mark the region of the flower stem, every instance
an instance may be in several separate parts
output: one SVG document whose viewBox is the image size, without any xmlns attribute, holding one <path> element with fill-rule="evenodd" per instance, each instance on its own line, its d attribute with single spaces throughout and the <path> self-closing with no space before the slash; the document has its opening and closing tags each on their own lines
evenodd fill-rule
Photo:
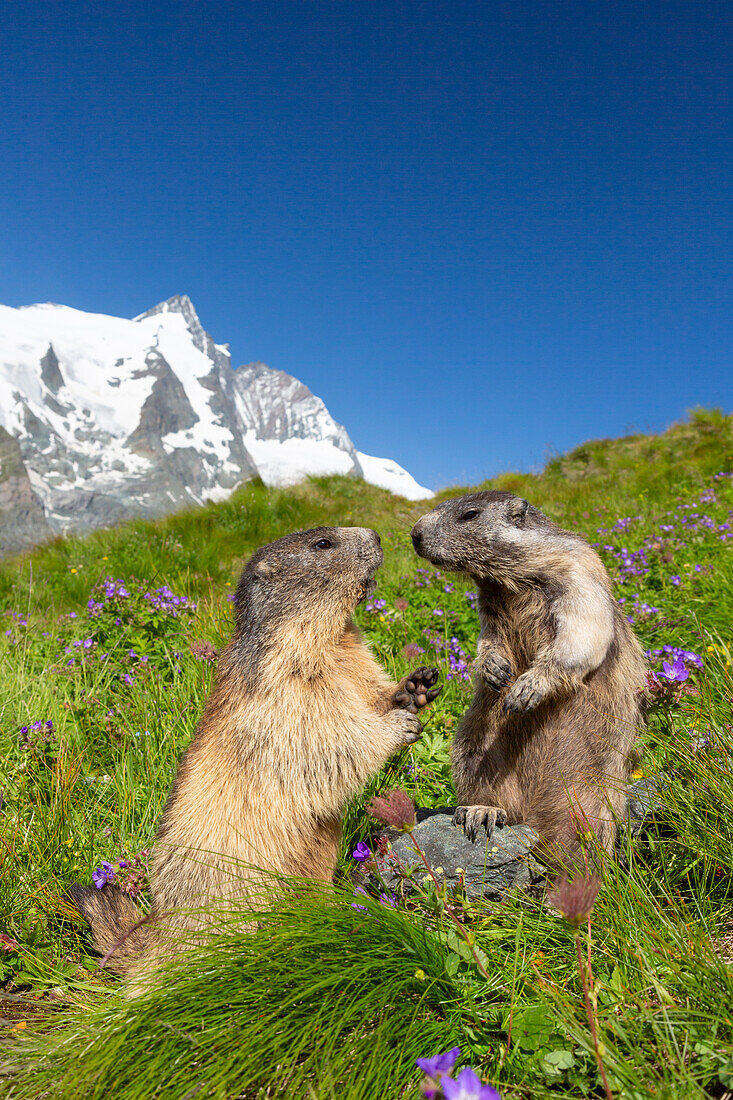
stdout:
<svg viewBox="0 0 733 1100">
<path fill-rule="evenodd" d="M 579 971 L 584 995 L 585 1007 L 592 1038 L 596 1060 L 606 1095 L 607 1100 L 614 1100 L 607 1078 L 599 1046 L 594 1013 L 591 1005 L 587 978 L 583 958 L 579 931 L 575 931 L 575 936 Z"/>
<path fill-rule="evenodd" d="M 484 978 L 488 980 L 490 976 L 486 970 L 464 926 L 449 906 L 445 906 L 445 911 L 453 922 L 462 938 L 471 951 L 478 969 Z M 410 839 L 411 843 L 415 850 L 420 856 L 426 868 L 436 887 L 436 891 L 440 889 L 440 884 L 433 871 L 421 847 L 415 837 L 411 834 Z"/>
</svg>

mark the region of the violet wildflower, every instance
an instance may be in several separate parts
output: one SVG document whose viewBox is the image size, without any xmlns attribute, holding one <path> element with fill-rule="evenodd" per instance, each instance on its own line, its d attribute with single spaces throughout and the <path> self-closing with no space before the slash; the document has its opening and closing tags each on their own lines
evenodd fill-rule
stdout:
<svg viewBox="0 0 733 1100">
<path fill-rule="evenodd" d="M 460 1047 L 455 1047 L 450 1050 L 442 1054 L 437 1055 L 432 1058 L 417 1058 L 416 1063 L 417 1067 L 423 1071 L 427 1076 L 437 1080 L 440 1075 L 450 1073 L 460 1055 Z"/>
<path fill-rule="evenodd" d="M 369 897 L 368 896 L 366 891 L 363 887 L 359 886 L 354 891 L 353 896 L 356 896 L 357 894 L 361 895 L 365 898 Z M 366 906 L 361 905 L 356 902 L 351 903 L 351 907 L 357 910 L 362 912 L 366 911 Z"/>
<path fill-rule="evenodd" d="M 683 682 L 687 680 L 689 676 L 689 671 L 686 666 L 683 658 L 680 654 L 672 663 L 668 661 L 663 661 L 663 671 L 659 675 L 671 682 Z"/>
<path fill-rule="evenodd" d="M 112 864 L 103 860 L 100 867 L 99 865 L 92 874 L 92 879 L 97 889 L 101 889 L 107 882 L 111 882 L 115 876 L 115 872 Z"/>
<path fill-rule="evenodd" d="M 355 849 L 352 853 L 352 858 L 358 862 L 364 862 L 370 858 L 372 853 L 369 847 L 363 842 L 359 841 L 357 844 Z"/>
<path fill-rule="evenodd" d="M 475 1071 L 469 1067 L 465 1067 L 455 1080 L 449 1077 L 443 1077 L 440 1083 L 445 1100 L 500 1100 L 500 1093 L 490 1085 L 483 1085 Z"/>
</svg>

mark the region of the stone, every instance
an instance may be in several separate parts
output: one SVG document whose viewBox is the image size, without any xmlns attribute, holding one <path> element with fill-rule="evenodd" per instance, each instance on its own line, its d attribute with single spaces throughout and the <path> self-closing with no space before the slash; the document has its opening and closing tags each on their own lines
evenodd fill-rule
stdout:
<svg viewBox="0 0 733 1100">
<path fill-rule="evenodd" d="M 662 809 L 662 803 L 658 795 L 660 783 L 665 777 L 661 776 L 657 778 L 644 778 L 630 785 L 628 792 L 628 798 L 626 816 L 626 828 L 631 838 L 636 838 L 654 822 L 655 813 Z"/>
<path fill-rule="evenodd" d="M 399 887 L 402 878 L 395 868 L 395 859 L 405 870 L 417 868 L 418 879 L 427 873 L 423 862 L 413 845 L 413 838 L 418 842 L 437 878 L 449 884 L 457 884 L 463 878 L 467 895 L 472 899 L 485 898 L 499 900 L 511 889 L 536 885 L 543 881 L 544 867 L 530 854 L 538 839 L 537 833 L 527 825 L 506 826 L 496 829 L 488 841 L 473 843 L 465 837 L 463 830 L 452 822 L 454 808 L 441 807 L 433 810 L 421 809 L 416 810 L 417 823 L 412 833 L 399 833 L 389 829 L 382 834 L 392 846 L 385 854 L 377 854 L 378 867 L 384 881 L 393 891 Z"/>
</svg>

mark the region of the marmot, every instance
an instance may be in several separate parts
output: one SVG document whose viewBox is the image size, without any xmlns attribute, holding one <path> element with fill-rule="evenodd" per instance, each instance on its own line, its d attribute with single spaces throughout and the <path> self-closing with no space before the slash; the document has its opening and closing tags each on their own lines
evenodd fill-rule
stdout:
<svg viewBox="0 0 733 1100">
<path fill-rule="evenodd" d="M 543 837 L 542 853 L 552 864 L 577 865 L 582 835 L 592 829 L 605 849 L 612 848 L 618 819 L 626 806 L 625 784 L 637 757 L 632 748 L 642 723 L 645 663 L 639 644 L 614 599 L 609 577 L 597 553 L 579 535 L 563 530 L 526 501 L 506 491 L 482 491 L 444 502 L 420 519 L 411 532 L 416 553 L 440 568 L 470 575 L 477 584 L 480 631 L 475 669 L 475 696 L 458 726 L 452 747 L 452 775 L 460 806 L 454 819 L 474 841 L 482 825 L 490 837 L 495 826 L 525 822 Z"/>
<path fill-rule="evenodd" d="M 181 761 L 154 842 L 151 878 L 153 901 L 151 919 L 140 924 L 141 914 L 123 890 L 110 883 L 99 890 L 75 885 L 69 893 L 90 924 L 99 953 L 113 952 L 110 967 L 136 976 L 144 974 L 175 947 L 168 934 L 200 928 L 202 916 L 185 912 L 220 898 L 252 897 L 267 886 L 267 872 L 331 881 L 335 868 L 345 805 L 396 751 L 417 741 L 422 726 L 413 713 L 437 696 L 438 669 L 419 668 L 398 685 L 391 683 L 376 662 L 350 616 L 371 589 L 383 556 L 378 533 L 364 528 L 322 527 L 290 534 L 258 550 L 245 566 L 235 595 L 235 636 L 220 656 L 217 679 L 191 744 Z"/>
</svg>

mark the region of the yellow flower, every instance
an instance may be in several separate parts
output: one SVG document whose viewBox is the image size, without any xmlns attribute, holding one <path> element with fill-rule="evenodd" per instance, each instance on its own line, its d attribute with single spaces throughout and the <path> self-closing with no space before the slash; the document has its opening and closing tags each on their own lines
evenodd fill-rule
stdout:
<svg viewBox="0 0 733 1100">
<path fill-rule="evenodd" d="M 714 653 L 716 648 L 713 644 L 707 646 L 707 652 L 710 653 Z"/>
<path fill-rule="evenodd" d="M 108 556 L 103 556 L 102 559 L 103 561 L 107 561 L 108 560 Z"/>
<path fill-rule="evenodd" d="M 642 768 L 637 768 L 632 774 L 632 779 L 638 779 L 644 776 L 644 772 Z"/>
<path fill-rule="evenodd" d="M 226 587 L 227 586 L 231 586 L 231 582 L 225 582 Z"/>
<path fill-rule="evenodd" d="M 76 574 L 77 573 L 77 569 L 72 567 L 70 570 L 70 571 L 72 574 Z"/>
<path fill-rule="evenodd" d="M 420 981 L 425 981 L 427 977 L 426 973 L 421 969 L 417 969 L 414 974 L 414 977 Z"/>
</svg>

